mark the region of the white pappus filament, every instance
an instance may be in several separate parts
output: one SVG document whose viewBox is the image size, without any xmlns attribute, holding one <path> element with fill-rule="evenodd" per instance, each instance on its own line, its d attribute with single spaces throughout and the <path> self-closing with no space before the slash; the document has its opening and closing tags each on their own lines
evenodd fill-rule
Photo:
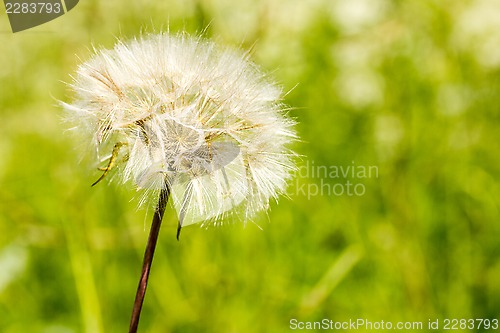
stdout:
<svg viewBox="0 0 500 333">
<path fill-rule="evenodd" d="M 294 129 L 294 121 L 286 116 L 285 106 L 280 102 L 282 90 L 275 85 L 248 60 L 248 56 L 233 50 L 219 48 L 212 42 L 182 34 L 176 35 L 162 33 L 144 36 L 127 42 L 118 42 L 112 50 L 98 50 L 92 58 L 80 65 L 71 87 L 75 94 L 73 102 L 63 103 L 74 130 L 85 134 L 97 153 L 97 160 L 106 163 L 102 179 L 114 166 L 119 166 L 123 181 L 132 181 L 147 193 L 156 193 L 164 186 L 170 187 L 175 208 L 183 225 L 209 221 L 220 224 L 227 215 L 236 214 L 246 220 L 268 207 L 269 200 L 283 194 L 294 167 L 294 153 L 289 149 L 290 142 L 297 139 Z"/>
</svg>

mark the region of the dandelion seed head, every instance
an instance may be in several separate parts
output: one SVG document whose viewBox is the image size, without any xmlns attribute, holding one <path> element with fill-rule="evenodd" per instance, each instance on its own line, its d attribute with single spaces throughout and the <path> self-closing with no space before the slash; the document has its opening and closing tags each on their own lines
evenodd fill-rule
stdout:
<svg viewBox="0 0 500 333">
<path fill-rule="evenodd" d="M 123 182 L 131 181 L 147 193 L 157 193 L 164 185 L 171 188 L 175 208 L 184 220 L 184 225 L 210 221 L 218 223 L 231 214 L 242 215 L 244 220 L 251 219 L 257 212 L 267 209 L 270 200 L 285 192 L 287 181 L 295 168 L 290 143 L 297 139 L 294 129 L 294 121 L 287 117 L 281 100 L 282 90 L 275 85 L 243 54 L 234 50 L 219 48 L 212 42 L 182 34 L 174 36 L 162 33 L 142 37 L 126 42 L 118 42 L 112 50 L 97 50 L 93 57 L 79 66 L 71 86 L 75 95 L 72 103 L 64 104 L 69 119 L 74 125 L 74 130 L 84 133 L 95 151 L 97 161 L 104 163 L 112 157 L 119 167 Z"/>
</svg>

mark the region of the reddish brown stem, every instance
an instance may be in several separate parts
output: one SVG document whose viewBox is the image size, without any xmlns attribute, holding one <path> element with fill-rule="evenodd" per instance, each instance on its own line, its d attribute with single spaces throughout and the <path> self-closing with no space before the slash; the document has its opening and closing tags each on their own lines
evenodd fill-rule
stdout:
<svg viewBox="0 0 500 333">
<path fill-rule="evenodd" d="M 137 331 L 139 320 L 147 286 L 150 271 L 153 259 L 155 249 L 164 213 L 170 194 L 170 189 L 167 183 L 160 192 L 159 199 L 154 215 L 143 260 L 143 264 L 142 271 L 134 303 L 130 324 L 129 333 L 136 333 Z"/>
</svg>

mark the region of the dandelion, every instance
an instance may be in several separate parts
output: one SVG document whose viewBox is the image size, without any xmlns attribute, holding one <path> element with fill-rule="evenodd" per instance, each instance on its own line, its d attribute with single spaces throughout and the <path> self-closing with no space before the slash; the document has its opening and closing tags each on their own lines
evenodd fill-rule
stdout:
<svg viewBox="0 0 500 333">
<path fill-rule="evenodd" d="M 204 224 L 220 224 L 228 217 L 235 216 L 244 221 L 251 220 L 257 212 L 268 209 L 269 201 L 283 194 L 294 167 L 293 153 L 288 146 L 296 138 L 293 121 L 286 116 L 285 107 L 280 101 L 281 91 L 245 55 L 233 50 L 218 48 L 214 43 L 182 34 L 174 36 L 163 33 L 146 36 L 126 42 L 118 42 L 112 50 L 100 50 L 89 60 L 80 66 L 71 86 L 75 94 L 74 101 L 64 106 L 75 130 L 84 133 L 101 166 L 102 175 L 93 185 L 97 184 L 115 169 L 123 182 L 132 182 L 144 192 L 144 202 L 153 195 L 159 196 L 145 254 L 143 270 L 136 298 L 130 332 L 136 331 L 148 277 L 161 222 L 167 202 L 171 196 L 178 216 L 177 239 L 183 226 L 200 222 Z"/>
</svg>

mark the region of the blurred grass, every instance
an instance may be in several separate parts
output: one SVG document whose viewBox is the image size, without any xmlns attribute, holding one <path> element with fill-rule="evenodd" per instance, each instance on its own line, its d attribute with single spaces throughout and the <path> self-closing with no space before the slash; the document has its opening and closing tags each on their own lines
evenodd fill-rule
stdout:
<svg viewBox="0 0 500 333">
<path fill-rule="evenodd" d="M 313 162 L 317 166 L 377 165 L 380 177 L 350 180 L 365 184 L 364 196 L 303 195 L 300 186 L 320 186 L 322 181 L 331 186 L 346 179 L 299 177 L 290 187 L 290 200 L 284 199 L 257 222 L 264 231 L 252 224 L 206 229 L 187 227 L 180 242 L 175 241 L 175 213 L 170 206 L 162 230 L 140 326 L 142 332 L 288 332 L 290 319 L 317 320 L 328 318 L 338 321 L 361 318 L 377 321 L 425 321 L 436 318 L 500 318 L 499 140 L 500 70 L 500 5 L 493 1 L 376 1 L 280 0 L 231 2 L 227 0 L 185 1 L 107 1 L 85 0 L 67 15 L 45 25 L 17 34 L 10 34 L 6 14 L 0 18 L 0 117 L 0 332 L 124 332 L 127 328 L 152 211 L 137 210 L 136 192 L 113 185 L 89 186 L 99 175 L 86 164 L 78 164 L 79 154 L 65 131 L 57 101 L 70 98 L 62 81 L 69 81 L 78 63 L 89 56 L 92 45 L 111 48 L 117 37 L 132 37 L 145 30 L 203 32 L 220 43 L 252 50 L 252 59 L 271 73 L 284 87 L 303 142 L 295 147 L 303 156 L 302 165 Z"/>
</svg>

